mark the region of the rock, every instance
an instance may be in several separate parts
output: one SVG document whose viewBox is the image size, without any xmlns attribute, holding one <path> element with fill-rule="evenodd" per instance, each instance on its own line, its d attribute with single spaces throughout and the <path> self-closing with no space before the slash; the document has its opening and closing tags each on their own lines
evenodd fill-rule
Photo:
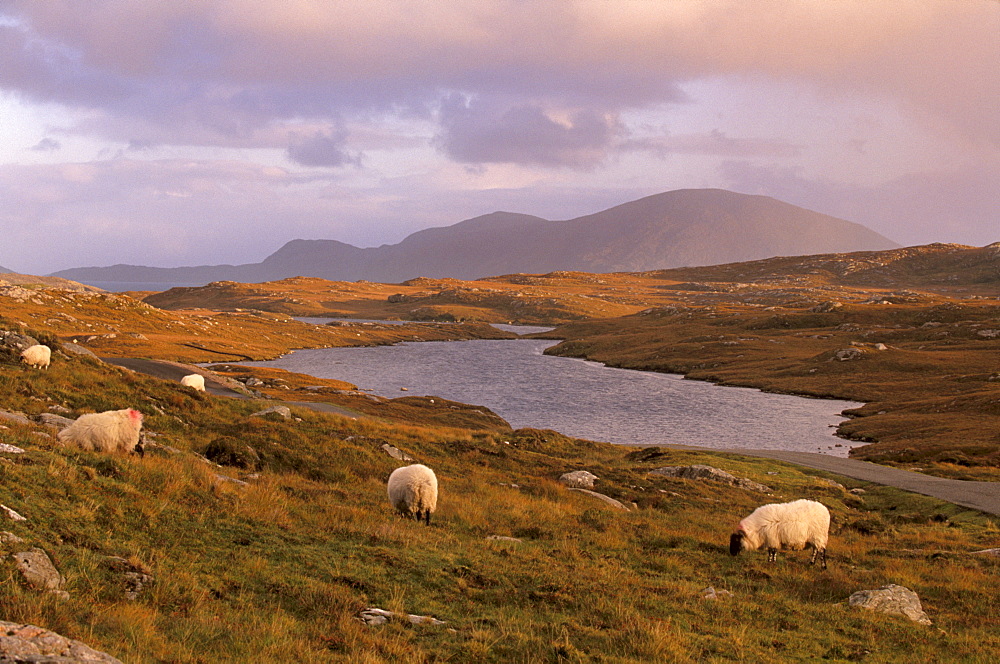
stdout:
<svg viewBox="0 0 1000 664">
<path fill-rule="evenodd" d="M 73 424 L 75 420 L 52 413 L 43 413 L 39 415 L 39 421 L 46 425 L 51 426 L 59 430 L 61 430 Z"/>
<path fill-rule="evenodd" d="M 860 360 L 864 355 L 864 351 L 855 347 L 849 347 L 847 348 L 841 349 L 835 352 L 831 360 L 844 361 Z"/>
<path fill-rule="evenodd" d="M 411 614 L 407 614 L 397 613 L 377 608 L 369 608 L 360 613 L 361 620 L 367 625 L 372 626 L 385 624 L 391 620 L 398 620 L 407 621 L 415 625 L 442 625 L 446 622 L 427 616 L 422 616 Z"/>
<path fill-rule="evenodd" d="M 859 488 L 854 488 L 849 490 L 849 493 L 856 495 L 862 495 L 866 493 L 867 492 L 863 489 Z"/>
<path fill-rule="evenodd" d="M 621 502 L 606 495 L 593 491 L 587 489 L 570 487 L 569 490 L 583 493 L 599 499 L 600 500 L 614 507 L 625 511 L 629 511 L 629 508 Z"/>
<path fill-rule="evenodd" d="M 33 423 L 27 416 L 22 413 L 14 412 L 9 412 L 0 410 L 0 420 L 3 420 L 24 425 L 32 425 Z"/>
<path fill-rule="evenodd" d="M 702 590 L 702 598 L 706 600 L 710 600 L 727 599 L 733 596 L 733 593 L 727 590 L 717 590 L 713 587 L 710 586 Z"/>
<path fill-rule="evenodd" d="M 12 509 L 4 505 L 0 504 L 0 512 L 12 520 L 17 521 L 27 521 L 27 519 Z"/>
<path fill-rule="evenodd" d="M 0 621 L 0 662 L 35 664 L 122 664 L 121 661 L 105 653 L 93 649 L 78 641 L 64 637 L 54 632 L 32 625 Z"/>
<path fill-rule="evenodd" d="M 230 477 L 220 474 L 213 474 L 214 478 L 217 482 L 226 483 L 230 483 L 234 484 L 238 486 L 246 486 L 248 483 L 242 480 Z"/>
<path fill-rule="evenodd" d="M 120 574 L 125 586 L 125 591 L 124 595 L 127 600 L 132 601 L 136 600 L 143 589 L 154 582 L 154 578 L 146 572 L 149 572 L 142 567 L 134 564 L 124 558 L 114 556 L 110 556 L 105 559 L 106 564 L 111 570 Z"/>
<path fill-rule="evenodd" d="M 593 489 L 595 481 L 600 478 L 588 471 L 580 470 L 565 473 L 559 477 L 559 481 L 565 485 L 571 488 Z"/>
<path fill-rule="evenodd" d="M 909 589 L 895 584 L 890 584 L 875 590 L 865 590 L 856 592 L 849 597 L 848 601 L 850 606 L 856 606 L 893 615 L 902 615 L 913 621 L 927 626 L 933 623 L 922 609 L 920 601 L 916 593 Z"/>
<path fill-rule="evenodd" d="M 835 301 L 827 301 L 815 306 L 810 309 L 811 312 L 820 313 L 827 313 L 835 311 L 843 307 L 842 303 Z"/>
<path fill-rule="evenodd" d="M 846 491 L 846 487 L 839 483 L 834 480 L 827 478 L 818 478 L 817 477 L 818 481 L 831 487 Z"/>
<path fill-rule="evenodd" d="M 29 585 L 34 588 L 62 594 L 62 588 L 65 584 L 65 579 L 57 570 L 43 549 L 35 547 L 27 551 L 12 554 L 19 570 Z"/>
<path fill-rule="evenodd" d="M 996 557 L 1000 557 L 1000 548 L 992 548 L 990 549 L 986 549 L 973 552 L 972 551 L 973 555 L 983 555 Z"/>
<path fill-rule="evenodd" d="M 25 450 L 19 447 L 6 443 L 0 443 L 0 453 L 19 454 L 25 453 Z"/>
<path fill-rule="evenodd" d="M 291 411 L 287 406 L 277 405 L 251 414 L 250 417 L 263 417 L 274 414 L 279 416 L 287 420 L 291 420 Z"/>
<path fill-rule="evenodd" d="M 514 537 L 506 536 L 495 535 L 491 535 L 484 538 L 488 541 L 498 541 L 519 543 L 523 541 L 522 539 Z"/>
<path fill-rule="evenodd" d="M 994 329 L 985 329 L 981 330 L 977 330 L 977 334 L 979 337 L 992 339 L 1000 337 L 1000 330 Z"/>
<path fill-rule="evenodd" d="M 14 544 L 23 543 L 24 539 L 12 533 L 5 531 L 0 531 L 0 543 L 5 544 Z"/>
<path fill-rule="evenodd" d="M 886 344 L 882 343 L 875 343 L 874 346 L 875 350 L 880 351 L 885 351 L 889 349 L 889 348 Z"/>
<path fill-rule="evenodd" d="M 387 443 L 384 443 L 379 447 L 391 457 L 401 461 L 408 462 L 414 461 L 415 459 L 397 448 Z"/>
<path fill-rule="evenodd" d="M 30 336 L 21 334 L 8 330 L 0 330 L 0 345 L 12 348 L 19 352 L 24 350 L 29 347 L 38 344 L 37 340 Z"/>
<path fill-rule="evenodd" d="M 688 479 L 705 479 L 722 483 L 727 485 L 765 493 L 771 493 L 773 489 L 765 485 L 743 478 L 737 477 L 727 472 L 707 465 L 696 464 L 691 466 L 671 467 L 664 467 L 650 471 L 651 474 Z"/>
<path fill-rule="evenodd" d="M 98 359 L 96 354 L 91 350 L 73 342 L 63 342 L 60 346 L 62 350 L 78 355 L 87 356 Z"/>
</svg>

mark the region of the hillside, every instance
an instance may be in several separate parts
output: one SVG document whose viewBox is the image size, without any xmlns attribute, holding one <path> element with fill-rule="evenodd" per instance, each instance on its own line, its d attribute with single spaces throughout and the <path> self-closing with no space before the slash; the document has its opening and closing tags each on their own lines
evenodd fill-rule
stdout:
<svg viewBox="0 0 1000 664">
<path fill-rule="evenodd" d="M 246 282 L 272 281 L 297 276 L 319 277 L 339 281 L 367 280 L 393 284 L 416 277 L 474 279 L 499 274 L 580 271 L 596 273 L 651 270 L 689 265 L 707 265 L 771 257 L 892 248 L 895 243 L 862 226 L 761 196 L 753 196 L 715 189 L 673 191 L 648 197 L 590 215 L 563 221 L 551 221 L 528 215 L 500 211 L 448 226 L 418 231 L 397 244 L 364 249 L 332 240 L 293 240 L 258 264 L 160 268 L 120 265 L 103 268 L 76 268 L 59 272 L 55 275 L 86 282 L 165 282 L 198 284 L 223 280 Z"/>
<path fill-rule="evenodd" d="M 635 449 L 571 439 L 550 431 L 485 428 L 338 416 L 293 405 L 291 419 L 251 415 L 274 401 L 219 398 L 119 369 L 61 347 L 53 336 L 0 318 L 0 330 L 33 335 L 57 349 L 52 367 L 43 373 L 18 364 L 8 352 L 0 353 L 0 404 L 24 417 L 4 418 L 0 503 L 25 519 L 4 518 L 0 620 L 39 625 L 131 662 L 537 662 L 924 661 L 988 661 L 1000 647 L 998 558 L 982 551 L 996 545 L 996 525 L 979 513 L 889 488 L 838 478 L 776 462 L 671 449 Z M 731 557 L 726 546 L 733 523 L 763 503 L 807 497 L 822 501 L 834 514 L 827 571 L 808 565 L 808 552 L 782 552 L 772 565 L 763 551 Z M 109 456 L 63 447 L 40 418 L 44 412 L 73 417 L 85 412 L 131 406 L 142 410 L 149 442 L 145 456 Z M 388 443 L 434 468 L 441 484 L 440 504 L 429 527 L 393 515 L 385 497 L 385 479 L 400 463 L 382 450 Z M 848 596 L 893 582 L 916 591 L 933 626 L 848 605 Z M 649 473 L 655 468 L 705 463 L 770 487 L 770 493 Z M 17 567 L 16 556 L 42 551 L 61 576 L 51 582 L 61 595 L 33 587 Z M 587 469 L 598 476 L 596 490 L 625 504 L 622 510 L 556 481 L 566 471 Z M 430 617 L 445 622 L 412 624 L 404 618 L 375 626 L 361 620 L 369 607 Z M 286 376 L 293 385 L 312 383 L 308 377 Z"/>
</svg>

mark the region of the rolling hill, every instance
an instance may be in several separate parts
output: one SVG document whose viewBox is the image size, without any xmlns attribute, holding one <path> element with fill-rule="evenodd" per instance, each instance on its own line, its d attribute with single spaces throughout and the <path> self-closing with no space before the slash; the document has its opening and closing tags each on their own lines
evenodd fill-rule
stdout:
<svg viewBox="0 0 1000 664">
<path fill-rule="evenodd" d="M 561 270 L 601 273 L 718 264 L 783 256 L 888 249 L 899 245 L 863 226 L 766 197 L 741 194 L 717 189 L 688 189 L 654 195 L 571 220 L 553 221 L 529 215 L 498 211 L 445 227 L 430 228 L 412 234 L 397 244 L 364 249 L 333 240 L 292 240 L 260 263 L 172 268 L 155 268 L 123 265 L 101 268 L 73 268 L 54 275 L 85 282 L 165 282 L 198 284 L 221 280 L 260 282 L 296 276 L 309 276 L 342 281 L 365 280 L 392 284 L 416 277 L 472 279 L 511 273 L 543 273 Z"/>
</svg>

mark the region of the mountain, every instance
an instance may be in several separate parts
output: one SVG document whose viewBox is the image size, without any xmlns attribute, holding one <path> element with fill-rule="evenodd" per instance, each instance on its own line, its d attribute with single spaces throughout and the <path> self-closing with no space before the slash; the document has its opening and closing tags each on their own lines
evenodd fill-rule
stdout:
<svg viewBox="0 0 1000 664">
<path fill-rule="evenodd" d="M 14 271 L 2 266 L 0 266 L 0 274 L 8 273 L 12 273 Z"/>
<path fill-rule="evenodd" d="M 431 228 L 414 233 L 397 244 L 364 249 L 333 240 L 292 240 L 258 264 L 157 268 L 121 265 L 104 268 L 78 268 L 61 271 L 54 275 L 81 281 L 169 282 L 195 284 L 221 280 L 260 282 L 296 276 L 312 276 L 341 281 L 368 280 L 392 284 L 416 277 L 472 279 L 511 273 L 545 273 L 559 270 L 594 272 L 641 271 L 686 266 L 719 264 L 783 256 L 889 249 L 900 246 L 863 226 L 766 197 L 741 194 L 717 189 L 691 189 L 657 194 L 576 219 L 555 222 L 522 213 L 496 212 L 444 227 Z"/>
</svg>

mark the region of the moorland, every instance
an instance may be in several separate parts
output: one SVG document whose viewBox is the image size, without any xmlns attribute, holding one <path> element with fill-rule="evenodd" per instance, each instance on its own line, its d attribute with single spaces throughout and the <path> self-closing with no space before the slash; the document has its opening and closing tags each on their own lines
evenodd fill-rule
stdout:
<svg viewBox="0 0 1000 664">
<path fill-rule="evenodd" d="M 400 284 L 345 283 L 299 278 L 264 284 L 219 283 L 158 293 L 107 294 L 27 283 L 0 287 L 0 330 L 30 336 L 57 349 L 50 369 L 40 372 L 19 364 L 12 346 L 0 347 L 0 410 L 24 415 L 0 422 L 0 441 L 24 451 L 0 454 L 0 502 L 27 519 L 4 521 L 3 552 L 42 548 L 62 574 L 62 595 L 35 589 L 19 575 L 11 555 L 2 557 L 8 582 L 0 586 L 0 619 L 43 626 L 128 661 L 576 662 L 725 661 L 993 661 L 1000 645 L 998 557 L 985 552 L 1000 541 L 995 518 L 930 498 L 770 460 L 692 450 L 615 446 L 510 426 L 484 408 L 417 397 L 381 399 L 343 383 L 230 363 L 276 356 L 293 348 L 508 336 L 485 322 L 554 324 L 555 352 L 724 383 L 867 402 L 841 429 L 845 436 L 873 442 L 857 451 L 866 458 L 975 479 L 995 479 L 999 428 L 998 247 L 929 246 L 880 252 L 803 257 L 642 273 L 513 275 L 470 281 L 418 279 Z M 760 503 L 815 498 L 833 512 L 829 570 L 808 565 L 808 553 L 782 553 L 773 565 L 759 552 L 731 558 L 726 547 L 733 525 Z M 143 411 L 148 442 L 145 456 L 108 456 L 61 447 L 42 414 L 78 414 L 127 407 Z M 440 507 L 429 527 L 395 516 L 385 498 L 385 477 L 400 464 L 386 445 L 436 469 L 441 483 Z M 205 374 L 242 392 L 245 398 L 223 398 L 119 368 L 96 356 L 216 363 Z M 850 594 L 892 583 L 916 590 L 932 626 L 847 605 Z M 767 492 L 649 473 L 657 467 L 706 464 L 768 486 Z M 367 607 L 433 617 L 445 623 L 366 625 L 359 617 Z M 621 502 L 625 510 L 560 484 L 558 477 L 576 469 L 597 474 L 596 490 Z M 275 403 L 327 400 L 349 415 L 292 406 L 290 417 L 254 414 Z M 290 316 L 416 319 L 406 325 L 303 323 Z"/>
</svg>

